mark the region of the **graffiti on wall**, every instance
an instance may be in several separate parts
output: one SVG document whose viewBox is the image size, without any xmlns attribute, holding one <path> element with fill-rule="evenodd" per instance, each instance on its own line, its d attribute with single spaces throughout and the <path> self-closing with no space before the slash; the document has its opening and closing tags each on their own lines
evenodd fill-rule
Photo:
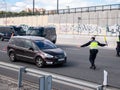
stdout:
<svg viewBox="0 0 120 90">
<path fill-rule="evenodd" d="M 120 25 L 116 24 L 112 26 L 106 26 L 106 31 L 107 33 L 113 35 L 111 34 L 116 34 L 116 35 L 120 33 Z"/>
<path fill-rule="evenodd" d="M 102 32 L 102 28 L 96 25 L 84 24 L 80 24 L 82 25 L 60 25 L 60 28 L 61 32 L 66 32 L 70 33 L 68 32 L 81 33 L 79 34 L 85 33 L 83 34 L 88 33 L 86 34 L 90 33 L 88 34 L 98 33 L 102 33 L 101 30 Z"/>
<path fill-rule="evenodd" d="M 63 33 L 68 33 L 72 32 L 70 33 L 84 34 L 96 34 L 100 35 L 98 34 L 103 35 L 105 34 L 110 35 L 114 34 L 115 35 L 116 34 L 117 36 L 120 31 L 120 25 L 116 25 L 108 26 L 103 27 L 91 24 L 87 24 L 73 25 L 68 25 L 62 24 L 64 25 L 60 25 L 59 28 L 60 32 Z"/>
<path fill-rule="evenodd" d="M 73 31 L 75 31 L 81 33 L 90 33 L 88 34 L 97 33 L 101 33 L 101 27 L 99 27 L 95 25 L 85 24 L 81 24 L 83 25 L 77 25 L 73 26 Z"/>
</svg>

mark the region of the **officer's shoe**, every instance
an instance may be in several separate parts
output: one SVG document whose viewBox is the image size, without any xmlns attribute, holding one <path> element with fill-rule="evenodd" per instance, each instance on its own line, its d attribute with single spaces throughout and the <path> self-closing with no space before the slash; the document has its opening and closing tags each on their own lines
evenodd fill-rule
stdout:
<svg viewBox="0 0 120 90">
<path fill-rule="evenodd" d="M 88 67 L 91 69 L 93 69 L 93 66 Z"/>
<path fill-rule="evenodd" d="M 97 69 L 96 68 L 96 66 L 93 66 L 93 70 Z"/>
<path fill-rule="evenodd" d="M 90 70 L 91 69 L 95 70 L 96 68 L 96 66 L 90 66 Z"/>
</svg>

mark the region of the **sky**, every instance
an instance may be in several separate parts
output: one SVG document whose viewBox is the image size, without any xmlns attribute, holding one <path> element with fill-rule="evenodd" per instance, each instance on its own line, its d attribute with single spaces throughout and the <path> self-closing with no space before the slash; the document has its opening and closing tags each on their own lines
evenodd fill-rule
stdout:
<svg viewBox="0 0 120 90">
<path fill-rule="evenodd" d="M 120 4 L 120 0 L 58 0 L 59 2 L 59 9 L 67 9 L 68 5 L 69 7 L 70 8 L 85 7 L 94 6 L 103 5 L 116 4 Z M 33 8 L 33 0 L 0 0 L 0 10 L 10 11 L 15 12 L 19 12 L 26 9 L 27 8 Z M 56 10 L 57 6 L 57 0 L 34 0 L 35 2 L 35 8 L 43 8 L 47 10 Z"/>
</svg>

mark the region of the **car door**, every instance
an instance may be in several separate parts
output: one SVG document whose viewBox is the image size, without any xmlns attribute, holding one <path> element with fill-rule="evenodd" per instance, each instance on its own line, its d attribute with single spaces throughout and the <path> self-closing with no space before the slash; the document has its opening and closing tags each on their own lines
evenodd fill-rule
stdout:
<svg viewBox="0 0 120 90">
<path fill-rule="evenodd" d="M 25 47 L 24 53 L 25 51 L 24 58 L 26 61 L 33 62 L 34 58 L 36 54 L 35 50 L 33 46 L 33 42 L 30 40 L 24 40 L 25 45 L 24 49 Z"/>
<path fill-rule="evenodd" d="M 20 39 L 15 39 L 15 44 L 14 48 L 16 56 L 17 56 L 17 59 L 24 60 L 25 49 L 24 48 L 25 44 L 24 46 L 24 40 Z"/>
</svg>

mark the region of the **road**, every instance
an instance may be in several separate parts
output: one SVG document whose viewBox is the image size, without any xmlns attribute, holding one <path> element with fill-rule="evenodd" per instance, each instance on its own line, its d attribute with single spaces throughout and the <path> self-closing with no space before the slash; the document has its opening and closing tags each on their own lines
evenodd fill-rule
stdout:
<svg viewBox="0 0 120 90">
<path fill-rule="evenodd" d="M 39 68 L 34 65 L 35 64 L 23 62 L 22 61 L 14 62 L 10 62 L 6 53 L 6 49 L 5 48 L 7 44 L 7 41 L 1 42 L 0 40 L 0 49 L 2 52 L 0 51 L 0 61 L 1 61 L 18 65 L 26 66 L 27 67 L 36 69 L 49 72 L 55 73 L 71 77 L 73 78 L 85 80 L 93 82 L 100 84 L 104 83 L 103 82 L 103 70 L 109 71 L 108 72 L 108 85 L 120 88 L 120 77 L 119 79 L 120 71 L 120 57 L 116 57 L 116 53 L 115 50 L 106 48 L 106 47 L 101 48 L 100 46 L 99 51 L 99 52 L 96 59 L 96 64 L 97 68 L 98 69 L 94 70 L 89 69 L 90 65 L 88 58 L 89 58 L 89 51 L 88 47 L 84 48 L 79 48 L 75 46 L 71 45 L 67 45 L 57 44 L 57 46 L 65 50 L 67 54 L 68 57 L 67 62 L 65 65 L 61 66 L 45 66 L 45 68 Z M 3 71 L 0 67 L 0 74 L 5 74 L 4 69 Z M 9 71 L 8 74 L 10 73 Z M 13 72 L 12 75 L 14 74 Z"/>
</svg>

